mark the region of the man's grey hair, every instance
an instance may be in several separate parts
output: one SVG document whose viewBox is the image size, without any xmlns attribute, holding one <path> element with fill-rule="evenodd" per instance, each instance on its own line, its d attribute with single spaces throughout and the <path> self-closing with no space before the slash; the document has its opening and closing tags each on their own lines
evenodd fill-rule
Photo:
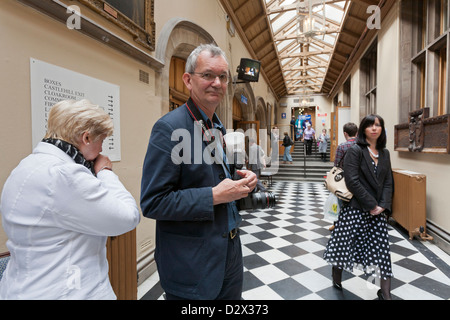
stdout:
<svg viewBox="0 0 450 320">
<path fill-rule="evenodd" d="M 194 73 L 197 66 L 197 61 L 199 56 L 203 51 L 207 51 L 210 52 L 211 56 L 214 57 L 218 56 L 222 56 L 228 64 L 228 61 L 225 53 L 222 49 L 217 46 L 213 44 L 202 44 L 193 50 L 187 60 L 185 70 L 186 73 Z"/>
</svg>

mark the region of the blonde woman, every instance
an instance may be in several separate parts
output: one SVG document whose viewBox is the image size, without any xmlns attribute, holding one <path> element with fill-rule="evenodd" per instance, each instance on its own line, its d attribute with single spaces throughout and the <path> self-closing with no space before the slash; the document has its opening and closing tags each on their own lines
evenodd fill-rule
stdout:
<svg viewBox="0 0 450 320">
<path fill-rule="evenodd" d="M 116 236 L 134 229 L 141 219 L 135 200 L 122 184 L 112 169 L 112 163 L 106 156 L 100 155 L 103 140 L 113 132 L 113 125 L 109 116 L 99 107 L 92 104 L 87 100 L 79 101 L 63 101 L 55 105 L 49 113 L 48 128 L 45 138 L 11 173 L 4 186 L 0 206 L 3 227 L 8 237 L 7 245 L 11 255 L 11 259 L 0 283 L 0 299 L 116 299 L 109 281 L 106 254 L 106 244 L 107 236 Z"/>
</svg>

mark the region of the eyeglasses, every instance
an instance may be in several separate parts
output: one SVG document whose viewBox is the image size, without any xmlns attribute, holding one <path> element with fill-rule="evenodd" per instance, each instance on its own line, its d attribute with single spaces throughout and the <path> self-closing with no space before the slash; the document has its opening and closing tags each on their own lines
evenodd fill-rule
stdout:
<svg viewBox="0 0 450 320">
<path fill-rule="evenodd" d="M 209 72 L 202 72 L 204 73 L 196 72 L 191 72 L 191 74 L 201 75 L 199 76 L 206 81 L 211 82 L 215 81 L 217 76 L 222 84 L 227 84 L 229 80 L 228 76 L 226 73 L 219 75 Z"/>
</svg>

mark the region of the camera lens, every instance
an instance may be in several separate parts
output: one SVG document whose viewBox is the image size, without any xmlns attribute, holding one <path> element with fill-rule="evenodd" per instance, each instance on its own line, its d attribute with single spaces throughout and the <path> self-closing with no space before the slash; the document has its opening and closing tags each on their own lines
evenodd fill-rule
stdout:
<svg viewBox="0 0 450 320">
<path fill-rule="evenodd" d="M 271 192 L 253 192 L 255 193 L 251 193 L 245 198 L 240 200 L 239 203 L 239 209 L 242 210 L 251 210 L 271 208 L 275 206 L 276 202 L 276 196 Z"/>
<path fill-rule="evenodd" d="M 275 196 L 270 192 L 258 192 L 253 194 L 252 200 L 253 204 L 253 208 L 257 209 L 261 209 L 270 208 L 275 206 Z"/>
</svg>

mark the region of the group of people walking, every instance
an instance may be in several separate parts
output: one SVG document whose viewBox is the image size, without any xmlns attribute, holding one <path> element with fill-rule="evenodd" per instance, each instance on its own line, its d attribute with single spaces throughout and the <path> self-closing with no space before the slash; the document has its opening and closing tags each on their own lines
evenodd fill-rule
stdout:
<svg viewBox="0 0 450 320">
<path fill-rule="evenodd" d="M 112 121 L 102 109 L 86 100 L 59 102 L 50 111 L 46 136 L 36 147 L 11 173 L 4 186 L 0 206 L 3 227 L 8 237 L 7 245 L 12 256 L 0 284 L 0 299 L 116 299 L 109 281 L 105 242 L 108 236 L 120 235 L 135 228 L 140 220 L 140 214 L 135 200 L 119 180 L 108 157 L 101 155 L 103 139 L 112 134 Z M 226 130 L 215 112 L 225 95 L 229 80 L 229 66 L 224 52 L 215 45 L 201 45 L 192 52 L 187 61 L 183 80 L 190 93 L 190 98 L 184 105 L 160 118 L 153 127 L 143 165 L 140 200 L 143 216 L 156 220 L 156 246 L 155 257 L 161 284 L 168 300 L 203 299 L 241 300 L 243 284 L 243 261 L 239 227 L 242 220 L 236 201 L 249 196 L 257 184 L 257 175 L 249 170 L 233 170 L 227 158 L 223 143 L 217 143 L 211 149 L 212 141 L 221 142 Z M 390 213 L 393 183 L 383 119 L 375 114 L 363 119 L 354 145 L 348 146 L 343 162 L 346 182 L 354 197 L 342 210 L 323 257 L 332 265 L 332 283 L 337 290 L 342 290 L 341 270 L 350 270 L 357 264 L 381 278 L 380 298 L 389 299 L 392 273 L 386 224 L 386 216 Z M 172 160 L 173 154 L 186 152 L 172 136 L 173 130 L 181 128 L 203 136 L 202 155 L 214 153 L 222 161 L 197 163 L 197 154 L 182 154 L 189 159 L 180 163 Z M 283 140 L 287 151 L 291 144 Z M 193 138 L 190 147 L 195 150 Z"/>
<path fill-rule="evenodd" d="M 306 127 L 303 131 L 302 139 L 305 144 L 305 151 L 306 155 L 312 155 L 313 143 L 317 142 L 318 153 L 320 153 L 321 161 L 326 162 L 327 160 L 327 150 L 330 139 L 326 129 L 322 129 L 321 133 L 316 139 L 316 133 L 312 126 L 310 122 L 306 122 Z M 284 132 L 284 136 L 282 145 L 284 146 L 283 163 L 288 163 L 292 165 L 293 161 L 291 153 L 291 149 L 294 144 L 295 138 L 291 137 L 288 132 Z"/>
</svg>

